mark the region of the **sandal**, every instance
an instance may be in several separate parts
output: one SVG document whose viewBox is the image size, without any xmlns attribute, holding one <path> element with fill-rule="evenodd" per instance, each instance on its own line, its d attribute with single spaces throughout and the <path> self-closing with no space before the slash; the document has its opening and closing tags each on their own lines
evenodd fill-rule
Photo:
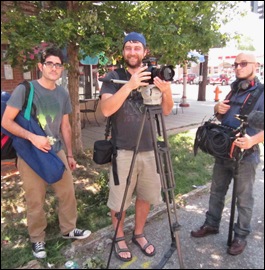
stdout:
<svg viewBox="0 0 265 270">
<path fill-rule="evenodd" d="M 115 255 L 118 259 L 122 261 L 127 262 L 132 260 L 132 254 L 130 257 L 126 258 L 123 257 L 118 254 L 122 252 L 127 252 L 131 253 L 131 251 L 127 248 L 120 248 L 118 244 L 118 242 L 123 241 L 125 241 L 125 237 L 118 237 L 120 238 L 116 238 L 115 241 L 114 251 Z"/>
<path fill-rule="evenodd" d="M 146 239 L 147 241 L 147 243 L 142 247 L 138 241 L 135 239 L 139 238 L 143 238 L 142 237 L 146 238 L 143 232 L 143 234 L 135 235 L 133 232 L 132 242 L 136 244 L 145 255 L 151 257 L 155 255 L 156 253 L 155 247 Z M 151 244 L 154 248 L 153 252 L 149 253 L 146 250 Z"/>
</svg>

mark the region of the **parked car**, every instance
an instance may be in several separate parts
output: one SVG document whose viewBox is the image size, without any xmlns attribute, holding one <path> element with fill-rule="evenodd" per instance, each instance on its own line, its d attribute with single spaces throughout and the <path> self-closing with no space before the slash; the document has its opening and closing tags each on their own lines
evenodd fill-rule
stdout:
<svg viewBox="0 0 265 270">
<path fill-rule="evenodd" d="M 187 75 L 187 84 L 193 84 L 194 83 L 194 79 L 198 77 L 196 74 L 192 73 L 188 74 Z M 179 78 L 179 83 L 182 83 L 183 85 L 183 77 L 181 78 Z"/>
<path fill-rule="evenodd" d="M 198 75 L 193 81 L 193 83 L 198 85 L 199 83 L 199 81 L 200 77 Z"/>
<path fill-rule="evenodd" d="M 200 76 L 197 76 L 193 81 L 194 84 L 198 85 L 200 81 Z M 209 76 L 207 76 L 207 84 L 209 84 Z M 203 78 L 202 77 L 202 79 L 203 79 Z"/>
<path fill-rule="evenodd" d="M 229 77 L 225 74 L 215 74 L 209 77 L 209 84 L 216 85 L 214 84 L 228 85 Z"/>
<path fill-rule="evenodd" d="M 173 82 L 173 83 L 178 84 L 180 84 L 180 79 L 182 78 L 176 78 Z"/>
</svg>

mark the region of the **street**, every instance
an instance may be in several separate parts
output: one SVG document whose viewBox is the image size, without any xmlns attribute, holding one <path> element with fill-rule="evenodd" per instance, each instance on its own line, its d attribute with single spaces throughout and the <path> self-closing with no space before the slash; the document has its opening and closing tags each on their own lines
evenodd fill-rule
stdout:
<svg viewBox="0 0 265 270">
<path fill-rule="evenodd" d="M 217 86 L 221 91 L 221 93 L 219 95 L 219 99 L 220 101 L 224 99 L 227 94 L 229 93 L 230 89 L 230 85 L 223 86 L 221 85 L 207 85 L 206 88 L 206 101 L 214 101 L 215 99 L 215 94 L 214 92 Z M 191 84 L 193 85 L 187 84 L 186 87 L 186 94 L 187 104 L 189 100 L 196 101 L 197 102 L 199 85 Z M 172 89 L 172 94 L 174 95 L 178 94 L 180 98 L 183 96 L 183 84 L 178 84 L 172 83 L 171 87 Z"/>
</svg>

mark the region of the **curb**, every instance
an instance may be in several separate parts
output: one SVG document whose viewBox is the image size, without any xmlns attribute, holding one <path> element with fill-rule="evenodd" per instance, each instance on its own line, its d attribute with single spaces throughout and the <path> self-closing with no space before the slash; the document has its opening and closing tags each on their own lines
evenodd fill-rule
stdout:
<svg viewBox="0 0 265 270">
<path fill-rule="evenodd" d="M 201 125 L 202 125 L 201 121 L 200 123 L 195 123 L 187 125 L 181 126 L 179 127 L 166 130 L 168 136 L 170 135 L 174 135 L 182 132 L 186 132 L 190 131 L 194 129 L 196 129 Z"/>
</svg>

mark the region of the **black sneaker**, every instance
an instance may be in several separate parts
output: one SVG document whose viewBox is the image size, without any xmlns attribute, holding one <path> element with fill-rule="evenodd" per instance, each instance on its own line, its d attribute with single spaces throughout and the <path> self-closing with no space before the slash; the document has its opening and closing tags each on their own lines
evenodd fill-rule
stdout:
<svg viewBox="0 0 265 270">
<path fill-rule="evenodd" d="M 32 250 L 33 254 L 36 258 L 43 259 L 41 258 L 46 258 L 47 255 L 45 249 L 45 242 L 35 242 L 37 243 L 32 243 Z"/>
<path fill-rule="evenodd" d="M 68 234 L 61 236 L 65 239 L 84 239 L 88 237 L 91 233 L 91 231 L 87 230 L 82 230 L 75 228 L 77 229 L 74 229 L 70 232 Z"/>
</svg>

